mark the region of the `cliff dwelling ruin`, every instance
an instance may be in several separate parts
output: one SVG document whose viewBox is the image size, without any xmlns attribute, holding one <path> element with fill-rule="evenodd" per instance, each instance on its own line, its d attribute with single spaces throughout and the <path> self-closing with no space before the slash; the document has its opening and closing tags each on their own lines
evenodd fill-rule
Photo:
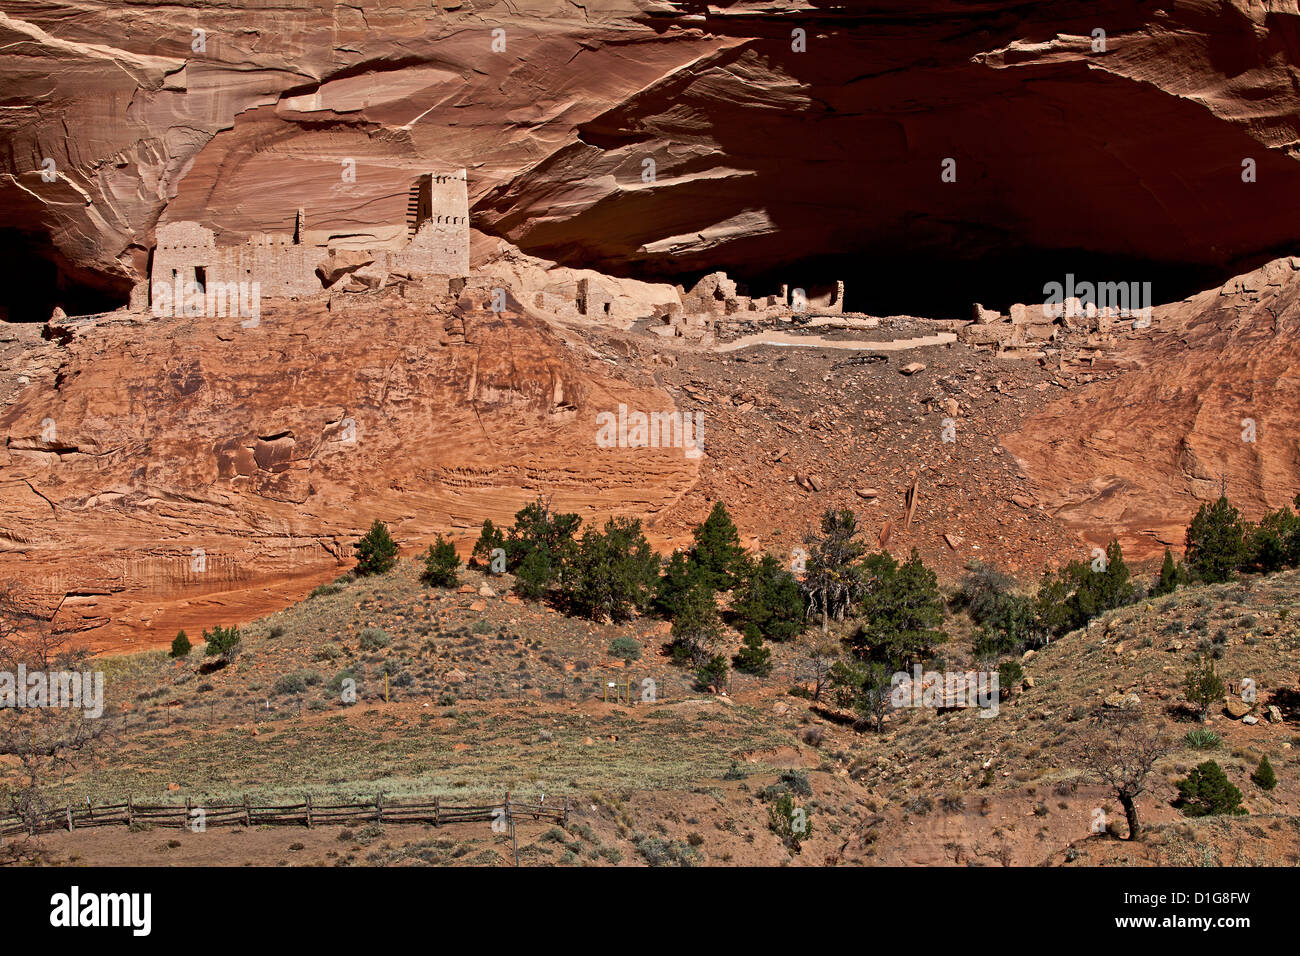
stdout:
<svg viewBox="0 0 1300 956">
<path fill-rule="evenodd" d="M 309 295 L 345 283 L 361 288 L 382 288 L 388 276 L 469 275 L 469 219 L 466 170 L 421 175 L 411 187 L 407 203 L 406 230 L 391 240 L 369 243 L 365 249 L 354 249 L 346 237 L 327 232 L 309 234 L 304 210 L 298 209 L 292 233 L 259 233 L 238 244 L 220 244 L 214 231 L 194 221 L 169 222 L 158 225 L 148 284 L 140 283 L 132 295 L 132 310 L 151 307 L 157 314 L 171 314 L 183 296 L 190 311 L 189 301 L 196 292 L 204 303 L 204 314 L 234 314 L 230 303 L 240 294 L 247 303 L 249 286 L 257 288 L 254 297 L 281 298 Z"/>
</svg>

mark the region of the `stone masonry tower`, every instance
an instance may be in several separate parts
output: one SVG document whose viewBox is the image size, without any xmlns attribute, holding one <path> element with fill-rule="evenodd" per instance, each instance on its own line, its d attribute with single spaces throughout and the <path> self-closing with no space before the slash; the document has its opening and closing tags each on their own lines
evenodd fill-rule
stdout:
<svg viewBox="0 0 1300 956">
<path fill-rule="evenodd" d="M 464 276 L 469 274 L 469 219 L 466 170 L 422 175 L 414 186 L 412 199 L 413 215 L 407 215 L 413 238 L 405 253 L 427 261 L 422 270 L 432 274 Z"/>
</svg>

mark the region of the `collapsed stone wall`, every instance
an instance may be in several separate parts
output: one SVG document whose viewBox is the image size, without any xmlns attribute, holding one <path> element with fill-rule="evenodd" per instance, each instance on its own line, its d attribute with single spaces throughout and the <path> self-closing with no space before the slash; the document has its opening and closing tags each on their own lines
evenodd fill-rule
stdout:
<svg viewBox="0 0 1300 956">
<path fill-rule="evenodd" d="M 742 285 L 730 279 L 725 272 L 719 271 L 703 276 L 690 291 L 681 290 L 681 308 L 670 307 L 660 311 L 658 317 L 674 336 L 695 339 L 706 336 L 720 317 L 791 319 L 798 315 L 844 315 L 844 282 L 840 281 L 824 286 L 794 287 L 783 284 L 777 294 L 753 295 Z"/>
<path fill-rule="evenodd" d="M 1039 305 L 1013 304 L 1007 316 L 976 303 L 973 308 L 973 321 L 958 330 L 959 341 L 969 345 L 990 347 L 999 352 L 1022 350 L 1034 351 L 1067 338 L 1079 345 L 1091 348 L 1110 348 L 1116 344 L 1116 333 L 1124 323 L 1139 323 L 1146 314 L 1144 310 L 1106 307 L 1098 308 L 1093 302 L 1083 302 L 1077 298 L 1067 298 L 1064 302 Z"/>
</svg>

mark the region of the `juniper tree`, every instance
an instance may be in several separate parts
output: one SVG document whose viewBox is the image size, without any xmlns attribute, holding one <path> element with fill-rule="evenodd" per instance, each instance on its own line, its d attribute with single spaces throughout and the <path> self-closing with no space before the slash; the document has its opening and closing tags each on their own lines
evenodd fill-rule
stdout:
<svg viewBox="0 0 1300 956">
<path fill-rule="evenodd" d="M 707 518 L 693 532 L 694 544 L 691 550 L 691 559 L 699 568 L 709 586 L 719 592 L 733 589 L 744 569 L 745 553 L 740 544 L 738 531 L 723 502 L 716 501 Z"/>
<path fill-rule="evenodd" d="M 805 608 L 797 579 L 774 555 L 764 554 L 760 560 L 750 568 L 738 590 L 731 609 L 741 621 L 755 626 L 764 639 L 771 641 L 787 641 L 802 633 Z"/>
<path fill-rule="evenodd" d="M 862 602 L 863 624 L 845 641 L 859 658 L 877 660 L 898 670 L 930 656 L 937 645 L 946 642 L 947 638 L 941 627 L 943 620 L 943 602 L 934 572 L 924 566 L 915 547 L 908 560 L 899 566 L 886 551 L 868 560 L 869 584 Z"/>
<path fill-rule="evenodd" d="M 1276 775 L 1266 755 L 1262 755 L 1256 769 L 1252 774 L 1251 779 L 1258 786 L 1265 790 L 1272 790 L 1276 786 L 1277 780 Z"/>
<path fill-rule="evenodd" d="M 1157 596 L 1171 594 L 1179 587 L 1186 583 L 1186 572 L 1180 564 L 1176 564 L 1170 549 L 1166 547 L 1160 573 L 1152 589 L 1152 594 Z"/>
<path fill-rule="evenodd" d="M 737 670 L 763 677 L 771 672 L 771 651 L 764 646 L 763 637 L 755 624 L 751 623 L 746 625 L 741 648 L 733 658 L 733 662 Z"/>
<path fill-rule="evenodd" d="M 1184 692 L 1189 702 L 1197 709 L 1199 716 L 1203 719 L 1213 703 L 1224 696 L 1226 686 L 1218 674 L 1213 659 L 1203 658 L 1186 673 L 1184 681 Z"/>
<path fill-rule="evenodd" d="M 808 547 L 805 576 L 802 585 L 809 613 L 821 614 L 823 634 L 828 630 L 830 617 L 840 621 L 855 608 L 865 589 L 862 571 L 858 563 L 867 548 L 858 538 L 860 529 L 853 512 L 847 509 L 827 509 L 822 517 L 819 534 L 806 536 L 805 543 Z"/>
<path fill-rule="evenodd" d="M 424 564 L 420 576 L 421 581 L 430 586 L 442 588 L 453 588 L 459 585 L 458 570 L 462 564 L 452 543 L 439 534 L 423 555 Z"/>
<path fill-rule="evenodd" d="M 1203 504 L 1188 527 L 1186 535 L 1185 563 L 1191 573 L 1200 580 L 1209 583 L 1220 583 L 1229 580 L 1246 557 L 1245 527 L 1242 522 L 1238 510 L 1230 505 L 1226 496 L 1221 496 L 1213 505 Z"/>
<path fill-rule="evenodd" d="M 703 581 L 699 581 L 687 590 L 679 604 L 677 613 L 673 620 L 671 631 L 672 652 L 674 662 L 699 666 L 709 659 L 721 637 L 721 624 L 718 616 L 714 592 Z"/>
<path fill-rule="evenodd" d="M 490 519 L 485 519 L 482 526 L 480 535 L 473 548 L 471 554 L 470 566 L 492 568 L 494 553 L 500 550 L 504 555 L 506 538 L 505 533 L 500 529 L 496 528 Z"/>
<path fill-rule="evenodd" d="M 393 540 L 385 523 L 376 519 L 362 538 L 357 541 L 354 547 L 357 563 L 355 572 L 360 575 L 371 575 L 385 573 L 394 567 L 398 553 L 398 547 Z"/>
<path fill-rule="evenodd" d="M 590 530 L 585 533 L 572 554 L 571 565 L 561 584 L 561 594 L 572 613 L 598 621 L 607 618 L 615 622 L 626 620 L 649 605 L 657 574 L 658 560 L 642 532 L 640 519 L 610 518 L 601 532 Z"/>
<path fill-rule="evenodd" d="M 1247 812 L 1240 806 L 1243 796 L 1241 790 L 1230 782 L 1218 763 L 1212 760 L 1203 762 L 1191 770 L 1186 778 L 1176 783 L 1180 796 L 1177 802 L 1183 814 L 1190 817 L 1200 817 L 1212 815 L 1243 815 Z"/>
</svg>

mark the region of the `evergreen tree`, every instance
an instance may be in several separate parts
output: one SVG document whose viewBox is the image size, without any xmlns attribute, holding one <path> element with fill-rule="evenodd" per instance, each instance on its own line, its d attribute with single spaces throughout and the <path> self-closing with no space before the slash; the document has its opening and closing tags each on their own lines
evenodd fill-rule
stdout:
<svg viewBox="0 0 1300 956">
<path fill-rule="evenodd" d="M 1275 773 L 1266 755 L 1263 755 L 1251 777 L 1252 781 L 1258 786 L 1265 790 L 1272 790 L 1276 786 L 1277 780 Z"/>
<path fill-rule="evenodd" d="M 385 573 L 394 567 L 398 552 L 398 547 L 391 537 L 386 524 L 376 519 L 363 537 L 357 541 L 354 547 L 356 557 L 358 562 L 354 570 L 357 575 L 372 575 Z"/>
<path fill-rule="evenodd" d="M 830 671 L 830 680 L 836 702 L 841 706 L 848 706 L 873 723 L 876 732 L 882 730 L 884 717 L 888 713 L 892 688 L 892 676 L 884 665 L 877 661 L 841 660 L 834 663 Z"/>
<path fill-rule="evenodd" d="M 662 574 L 657 583 L 653 603 L 654 608 L 668 619 L 675 619 L 685 594 L 698 584 L 704 584 L 704 577 L 698 565 L 693 562 L 688 553 L 679 550 L 674 552 L 664 564 Z"/>
<path fill-rule="evenodd" d="M 541 601 L 548 593 L 550 586 L 556 575 L 549 553 L 541 549 L 528 552 L 516 568 L 514 590 L 519 596 L 528 600 Z"/>
<path fill-rule="evenodd" d="M 925 567 L 915 547 L 908 560 L 899 566 L 885 551 L 882 557 L 868 562 L 872 579 L 862 603 L 863 625 L 846 641 L 859 658 L 880 661 L 899 671 L 914 662 L 929 657 L 937 645 L 948 640 L 943 630 L 943 602 L 934 572 Z"/>
<path fill-rule="evenodd" d="M 192 646 L 184 630 L 179 630 L 172 643 L 170 654 L 171 658 L 183 658 L 188 656 L 191 652 Z"/>
<path fill-rule="evenodd" d="M 766 554 L 749 570 L 732 603 L 732 610 L 740 621 L 755 626 L 763 638 L 769 641 L 788 641 L 803 631 L 805 615 L 804 601 L 797 580 L 789 570 L 785 569 L 774 555 Z"/>
<path fill-rule="evenodd" d="M 1191 817 L 1225 814 L 1242 816 L 1246 811 L 1240 806 L 1243 796 L 1239 788 L 1231 783 L 1222 769 L 1215 761 L 1206 761 L 1194 768 L 1184 780 L 1176 782 L 1180 795 L 1179 804 L 1184 815 Z"/>
<path fill-rule="evenodd" d="M 729 669 L 726 657 L 721 654 L 711 656 L 696 669 L 696 681 L 699 688 L 704 689 L 722 690 L 726 686 Z"/>
<path fill-rule="evenodd" d="M 219 656 L 224 663 L 232 661 L 238 652 L 242 638 L 237 626 L 226 627 L 216 626 L 210 632 L 205 629 L 202 634 L 206 645 L 205 652 L 207 656 Z"/>
<path fill-rule="evenodd" d="M 1197 710 L 1202 719 L 1212 704 L 1223 697 L 1225 692 L 1225 685 L 1217 673 L 1214 661 L 1209 658 L 1203 658 L 1187 672 L 1184 682 L 1184 691 L 1188 700 Z"/>
<path fill-rule="evenodd" d="M 706 520 L 694 530 L 694 545 L 691 551 L 691 559 L 700 569 L 710 587 L 719 592 L 732 589 L 738 581 L 744 566 L 745 553 L 740 544 L 738 531 L 722 501 L 716 501 Z"/>
<path fill-rule="evenodd" d="M 610 518 L 601 533 L 591 530 L 585 533 L 574 552 L 570 571 L 564 576 L 561 586 L 562 595 L 572 613 L 600 621 L 607 617 L 614 622 L 624 621 L 648 606 L 657 576 L 658 560 L 642 532 L 640 519 Z"/>
<path fill-rule="evenodd" d="M 1075 628 L 1086 626 L 1087 622 L 1101 613 L 1118 608 L 1132 602 L 1137 594 L 1130 578 L 1130 573 L 1124 561 L 1120 544 L 1115 539 L 1106 549 L 1104 565 L 1101 570 L 1096 570 L 1096 564 L 1084 565 L 1080 562 L 1073 562 L 1066 568 L 1073 587 L 1073 592 L 1067 603 L 1070 615 L 1070 627 Z"/>
<path fill-rule="evenodd" d="M 748 623 L 745 628 L 741 649 L 733 659 L 736 669 L 743 672 L 760 676 L 765 676 L 771 672 L 771 651 L 763 645 L 763 637 L 754 623 Z"/>
<path fill-rule="evenodd" d="M 551 512 L 549 504 L 540 498 L 516 512 L 514 525 L 509 529 L 504 546 L 507 554 L 507 567 L 516 574 L 516 590 L 522 597 L 540 601 L 566 572 L 566 565 L 575 550 L 574 538 L 582 519 L 575 514 Z"/>
<path fill-rule="evenodd" d="M 853 511 L 828 509 L 823 515 L 819 535 L 809 535 L 805 540 L 809 550 L 802 588 L 810 613 L 821 614 L 823 633 L 828 629 L 830 617 L 840 621 L 855 608 L 865 589 L 862 569 L 858 563 L 866 549 L 858 537 L 860 530 Z"/>
<path fill-rule="evenodd" d="M 482 526 L 481 533 L 472 550 L 471 555 L 470 566 L 477 568 L 491 568 L 493 557 L 493 552 L 499 549 L 504 551 L 506 539 L 504 532 L 500 529 L 496 528 L 490 519 L 485 519 Z"/>
<path fill-rule="evenodd" d="M 458 570 L 462 564 L 452 543 L 439 534 L 422 557 L 424 564 L 420 577 L 425 584 L 435 587 L 452 588 L 459 586 Z"/>
<path fill-rule="evenodd" d="M 1212 505 L 1203 504 L 1187 529 L 1186 536 L 1185 563 L 1188 569 L 1197 579 L 1209 583 L 1220 583 L 1229 580 L 1247 556 L 1245 529 L 1237 509 L 1230 505 L 1226 496 L 1222 496 Z"/>
<path fill-rule="evenodd" d="M 718 616 L 714 592 L 703 581 L 699 581 L 687 590 L 679 603 L 677 613 L 673 620 L 671 631 L 671 641 L 673 660 L 678 663 L 700 665 L 709 659 L 721 636 L 721 623 Z"/>
<path fill-rule="evenodd" d="M 1166 547 L 1160 572 L 1151 592 L 1156 596 L 1171 594 L 1179 587 L 1186 583 L 1186 572 L 1180 564 L 1176 564 L 1170 549 Z"/>
<path fill-rule="evenodd" d="M 1289 507 L 1285 506 L 1278 510 L 1266 514 L 1257 526 L 1248 527 L 1246 549 L 1243 565 L 1248 570 L 1270 573 L 1300 564 L 1300 518 Z"/>
</svg>

